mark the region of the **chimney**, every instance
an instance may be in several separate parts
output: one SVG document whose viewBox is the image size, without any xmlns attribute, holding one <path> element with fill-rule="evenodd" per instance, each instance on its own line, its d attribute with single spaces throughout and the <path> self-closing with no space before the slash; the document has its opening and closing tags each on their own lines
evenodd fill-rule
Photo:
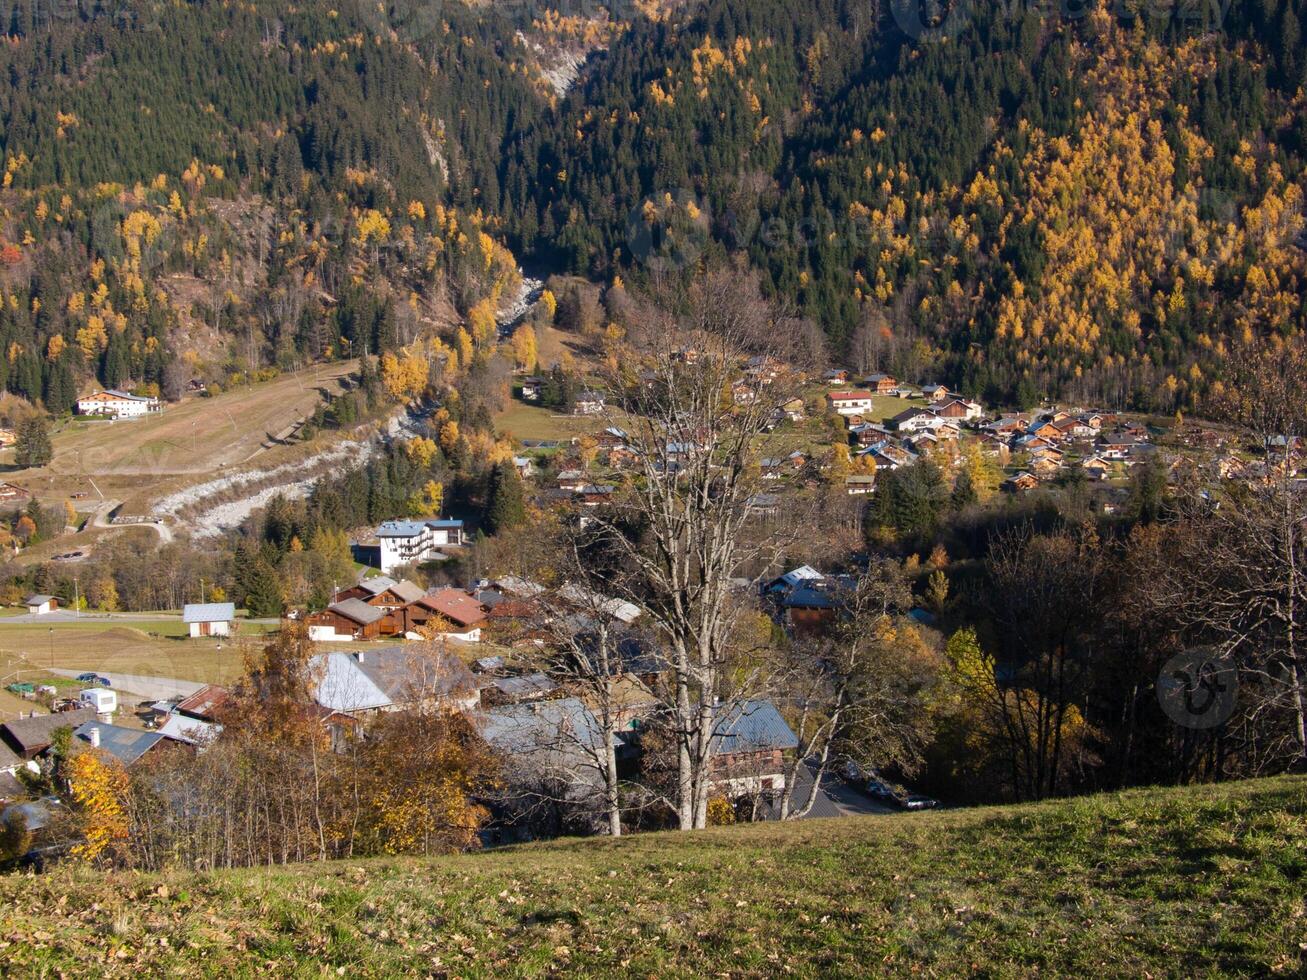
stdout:
<svg viewBox="0 0 1307 980">
<path fill-rule="evenodd" d="M 364 663 L 366 655 L 365 651 L 358 651 L 355 655 L 357 663 Z"/>
<path fill-rule="evenodd" d="M 100 731 L 99 727 L 92 727 L 89 732 L 89 740 L 91 747 L 97 748 L 101 745 Z"/>
</svg>

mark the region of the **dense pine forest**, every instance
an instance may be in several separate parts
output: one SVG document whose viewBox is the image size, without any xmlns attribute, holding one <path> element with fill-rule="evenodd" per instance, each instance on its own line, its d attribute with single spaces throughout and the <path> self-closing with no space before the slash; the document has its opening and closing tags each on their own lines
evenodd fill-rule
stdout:
<svg viewBox="0 0 1307 980">
<path fill-rule="evenodd" d="M 5 167 L 0 202 L 0 385 L 58 414 L 87 381 L 172 392 L 191 376 L 213 381 L 407 345 L 480 323 L 517 285 L 518 265 L 609 282 L 691 273 L 699 261 L 741 254 L 762 273 L 765 290 L 820 327 L 834 360 L 914 377 L 927 374 L 995 403 L 1063 397 L 1151 411 L 1192 410 L 1222 390 L 1222 364 L 1233 345 L 1296 330 L 1307 314 L 1307 254 L 1301 238 L 1307 134 L 1304 0 L 1158 9 L 1125 3 L 1043 12 L 1003 3 L 959 3 L 928 24 L 904 5 L 853 0 L 639 3 L 222 3 L 16 3 L 7 12 L 0 132 Z M 570 86 L 550 74 L 561 54 L 584 63 Z"/>
</svg>

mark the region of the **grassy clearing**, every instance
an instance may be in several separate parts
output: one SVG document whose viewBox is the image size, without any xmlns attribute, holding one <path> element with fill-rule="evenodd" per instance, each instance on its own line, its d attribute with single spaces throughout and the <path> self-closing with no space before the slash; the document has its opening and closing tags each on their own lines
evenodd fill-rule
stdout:
<svg viewBox="0 0 1307 980">
<path fill-rule="evenodd" d="M 558 414 L 558 410 L 535 406 L 514 400 L 508 409 L 495 418 L 495 426 L 499 432 L 519 440 L 542 441 L 566 441 L 585 435 L 596 435 L 608 426 L 614 424 L 608 416 L 574 416 Z"/>
<path fill-rule="evenodd" d="M 928 403 L 926 399 L 917 397 L 903 399 L 895 396 L 879 395 L 873 395 L 872 409 L 863 416 L 869 421 L 878 422 L 885 422 L 897 415 L 911 408 L 927 407 Z"/>
<path fill-rule="evenodd" d="M 322 402 L 322 392 L 333 393 L 340 391 L 340 380 L 356 369 L 352 362 L 322 366 L 302 372 L 289 373 L 268 382 L 234 389 L 211 398 L 189 398 L 157 414 L 139 420 L 111 423 L 73 419 L 63 426 L 54 439 L 56 471 L 133 474 L 144 473 L 206 473 L 242 463 L 270 439 L 278 437 Z"/>
<path fill-rule="evenodd" d="M 401 975 L 518 976 L 552 973 L 653 976 L 893 975 L 1096 976 L 1301 975 L 1307 964 L 1303 879 L 1307 871 L 1307 780 L 1295 777 L 1213 787 L 1142 791 L 1030 806 L 718 829 L 703 833 L 560 842 L 437 860 L 378 860 L 162 877 L 94 873 L 67 867 L 47 877 L 0 879 L 0 938 L 14 975 L 387 976 Z"/>
</svg>

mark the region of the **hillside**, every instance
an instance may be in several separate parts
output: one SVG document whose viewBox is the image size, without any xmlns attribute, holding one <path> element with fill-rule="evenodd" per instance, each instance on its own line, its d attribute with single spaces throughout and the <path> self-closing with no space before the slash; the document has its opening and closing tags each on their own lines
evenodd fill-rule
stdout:
<svg viewBox="0 0 1307 980">
<path fill-rule="evenodd" d="M 649 835 L 619 841 L 567 841 L 439 860 L 364 861 L 281 869 L 157 877 L 64 871 L 44 877 L 0 879 L 0 941 L 12 975 L 289 974 L 501 976 L 565 972 L 643 975 L 904 974 L 953 975 L 984 966 L 988 975 L 1300 975 L 1307 964 L 1307 923 L 1302 894 L 1307 862 L 1307 780 L 1295 777 L 1179 790 L 1151 790 L 1010 808 L 718 829 L 689 836 Z"/>
<path fill-rule="evenodd" d="M 822 327 L 836 351 L 858 366 L 911 377 L 925 370 L 990 402 L 1050 395 L 1167 412 L 1200 404 L 1221 378 L 1226 347 L 1300 324 L 1306 255 L 1292 244 L 1302 228 L 1304 129 L 1301 1 L 1231 4 L 1214 23 L 1192 11 L 1140 16 L 1120 5 L 1086 4 L 1074 15 L 986 3 L 940 3 L 941 29 L 918 31 L 901 5 L 882 5 L 879 18 L 851 0 L 801 4 L 704 0 L 677 22 L 636 24 L 552 114 L 508 141 L 500 207 L 515 251 L 584 272 L 630 279 L 692 266 L 699 257 L 745 252 L 770 289 Z"/>
</svg>

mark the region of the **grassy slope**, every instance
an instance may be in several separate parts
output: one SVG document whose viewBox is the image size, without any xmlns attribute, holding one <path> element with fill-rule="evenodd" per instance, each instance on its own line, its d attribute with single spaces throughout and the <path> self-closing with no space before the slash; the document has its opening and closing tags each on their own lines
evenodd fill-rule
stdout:
<svg viewBox="0 0 1307 980">
<path fill-rule="evenodd" d="M 1290 975 L 1307 969 L 1307 780 L 1297 777 L 1182 790 L 1150 790 L 1032 806 L 720 829 L 688 836 L 646 835 L 624 840 L 567 841 L 438 860 L 362 861 L 279 869 L 158 877 L 62 871 L 47 877 L 0 879 L 0 950 L 16 975 L 266 974 L 374 976 L 417 974 L 496 976 L 560 971 L 640 975 L 905 974 Z"/>
<path fill-rule="evenodd" d="M 207 683 L 232 683 L 239 677 L 243 665 L 241 640 L 185 639 L 187 628 L 178 616 L 153 620 L 88 620 L 81 622 L 19 623 L 0 621 L 0 677 L 6 684 L 12 679 L 41 683 L 56 682 L 45 670 L 51 666 L 64 669 L 178 678 Z M 0 721 L 11 719 L 18 713 L 31 710 L 34 705 L 0 689 Z M 257 640 L 271 627 L 243 622 L 238 624 L 238 636 Z"/>
<path fill-rule="evenodd" d="M 277 464 L 304 454 L 301 446 L 283 447 L 270 443 L 321 404 L 324 394 L 333 395 L 341 391 L 341 379 L 358 370 L 356 361 L 326 364 L 284 374 L 272 381 L 235 389 L 210 398 L 189 397 L 157 414 L 137 420 L 111 423 L 74 418 L 61 424 L 53 436 L 54 459 L 48 467 L 14 471 L 4 476 L 41 497 L 56 500 L 77 493 L 86 494 L 86 507 L 102 495 L 126 501 L 128 513 L 143 507 L 149 499 L 223 471 Z M 12 462 L 12 449 L 0 454 L 0 465 Z"/>
</svg>

